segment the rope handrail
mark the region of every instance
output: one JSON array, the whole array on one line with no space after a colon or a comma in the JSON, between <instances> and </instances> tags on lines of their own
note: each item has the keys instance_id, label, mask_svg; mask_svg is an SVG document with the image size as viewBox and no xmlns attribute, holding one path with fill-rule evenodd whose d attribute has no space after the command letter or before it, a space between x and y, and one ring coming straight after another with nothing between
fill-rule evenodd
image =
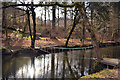
<instances>
[{"instance_id":1,"label":"rope handrail","mask_svg":"<svg viewBox=\"0 0 120 80\"><path fill-rule=\"evenodd\" d=\"M49 46L51 47L47 47L49 48L60 49L71 49L75 50L86 49L93 48L93 46L84 47L74 48L69 48L57 47Z\"/></svg>"}]
</instances>

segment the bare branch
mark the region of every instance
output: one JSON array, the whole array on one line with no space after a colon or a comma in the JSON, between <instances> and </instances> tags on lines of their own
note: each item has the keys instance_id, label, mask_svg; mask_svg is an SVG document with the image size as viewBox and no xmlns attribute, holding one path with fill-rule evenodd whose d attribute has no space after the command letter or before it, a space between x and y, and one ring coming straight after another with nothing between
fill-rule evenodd
<instances>
[{"instance_id":1,"label":"bare branch","mask_svg":"<svg viewBox=\"0 0 120 80\"><path fill-rule=\"evenodd\" d=\"M14 7L19 6L27 6L25 7L32 6L37 7L50 6L56 6L54 5L61 7L73 7L78 3L76 2L75 2L71 4L61 4L57 2L50 2L52 3L42 4L44 3L34 4L14 4L3 7L2 8Z\"/></svg>"}]
</instances>

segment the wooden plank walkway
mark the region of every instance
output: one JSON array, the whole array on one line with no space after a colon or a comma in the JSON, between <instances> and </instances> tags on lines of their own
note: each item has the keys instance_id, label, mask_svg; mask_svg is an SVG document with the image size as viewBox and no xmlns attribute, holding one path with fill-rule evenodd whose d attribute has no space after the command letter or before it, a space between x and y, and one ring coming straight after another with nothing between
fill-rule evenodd
<instances>
[{"instance_id":1,"label":"wooden plank walkway","mask_svg":"<svg viewBox=\"0 0 120 80\"><path fill-rule=\"evenodd\" d=\"M120 59L114 58L103 58L103 60L97 60L100 62L107 65L116 66L120 67L119 63L120 61ZM95 58L94 59L95 61Z\"/></svg>"}]
</instances>

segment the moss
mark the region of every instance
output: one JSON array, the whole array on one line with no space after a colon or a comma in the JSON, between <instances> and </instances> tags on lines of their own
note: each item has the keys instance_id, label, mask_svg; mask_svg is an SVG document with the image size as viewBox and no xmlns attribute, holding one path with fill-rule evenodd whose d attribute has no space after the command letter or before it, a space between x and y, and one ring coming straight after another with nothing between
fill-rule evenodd
<instances>
[{"instance_id":1,"label":"moss","mask_svg":"<svg viewBox=\"0 0 120 80\"><path fill-rule=\"evenodd\" d=\"M73 48L84 47L93 46L90 44L88 45L68 45L68 48ZM59 46L54 46L57 47L65 47L65 45L57 45Z\"/></svg>"},{"instance_id":2,"label":"moss","mask_svg":"<svg viewBox=\"0 0 120 80\"><path fill-rule=\"evenodd\" d=\"M7 49L7 47L3 47L0 49Z\"/></svg>"},{"instance_id":3,"label":"moss","mask_svg":"<svg viewBox=\"0 0 120 80\"><path fill-rule=\"evenodd\" d=\"M39 39L46 39L43 37L39 37Z\"/></svg>"},{"instance_id":4,"label":"moss","mask_svg":"<svg viewBox=\"0 0 120 80\"><path fill-rule=\"evenodd\" d=\"M74 47L72 48L76 47L80 47L80 45L68 45L68 47Z\"/></svg>"},{"instance_id":5,"label":"moss","mask_svg":"<svg viewBox=\"0 0 120 80\"><path fill-rule=\"evenodd\" d=\"M68 45L68 49L69 48L81 47L80 45ZM57 45L59 46L54 46L57 47L65 47L65 45Z\"/></svg>"},{"instance_id":6,"label":"moss","mask_svg":"<svg viewBox=\"0 0 120 80\"><path fill-rule=\"evenodd\" d=\"M109 76L110 77L109 75L111 71L110 69L107 69L103 70L99 72L88 75L82 77L78 80L82 80L84 78L105 78ZM114 71L113 69L112 71Z\"/></svg>"},{"instance_id":7,"label":"moss","mask_svg":"<svg viewBox=\"0 0 120 80\"><path fill-rule=\"evenodd\" d=\"M19 49L14 50L14 52L18 51L22 51L28 49L33 49L30 47L25 46L23 47L22 47Z\"/></svg>"}]
</instances>

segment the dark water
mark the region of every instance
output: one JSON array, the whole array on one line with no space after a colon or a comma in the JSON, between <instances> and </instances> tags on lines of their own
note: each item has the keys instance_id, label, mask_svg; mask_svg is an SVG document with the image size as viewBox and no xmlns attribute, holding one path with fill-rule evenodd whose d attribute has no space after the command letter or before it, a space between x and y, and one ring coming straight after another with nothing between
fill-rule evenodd
<instances>
[{"instance_id":1,"label":"dark water","mask_svg":"<svg viewBox=\"0 0 120 80\"><path fill-rule=\"evenodd\" d=\"M38 78L77 78L77 79L81 77L82 76L90 74L101 70L105 67L97 62L98 61L93 61L91 58L96 56L94 50L79 50L75 51L70 51L66 52L54 53L43 55L36 57L17 57L3 56L2 63L3 61L2 66L3 70L2 73L4 78ZM114 47L100 48L101 53L103 57L114 58L120 58L120 46L116 46Z\"/></svg>"}]
</instances>

